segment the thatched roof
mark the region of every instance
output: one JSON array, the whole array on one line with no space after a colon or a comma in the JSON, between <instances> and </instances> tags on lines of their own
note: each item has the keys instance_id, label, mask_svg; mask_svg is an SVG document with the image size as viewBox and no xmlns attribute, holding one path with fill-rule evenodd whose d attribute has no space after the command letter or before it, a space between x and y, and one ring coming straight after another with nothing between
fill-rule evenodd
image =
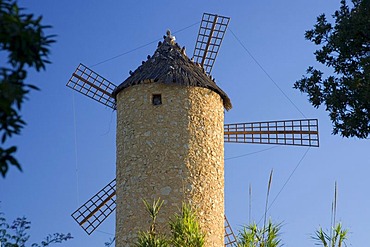
<instances>
[{"instance_id":1,"label":"thatched roof","mask_svg":"<svg viewBox=\"0 0 370 247\"><path fill-rule=\"evenodd\" d=\"M152 57L148 56L147 60L133 72L130 71L130 76L122 83L121 83L113 93L114 98L122 90L131 86L140 84L149 83L180 84L179 85L199 87L207 88L219 94L223 100L224 106L226 110L232 109L231 101L225 92L217 86L214 80L210 76L206 74L204 70L200 65L193 62L185 55L185 47L181 48L175 41L174 37L167 30L167 36L164 36L164 41L158 43L158 47Z\"/></svg>"}]
</instances>

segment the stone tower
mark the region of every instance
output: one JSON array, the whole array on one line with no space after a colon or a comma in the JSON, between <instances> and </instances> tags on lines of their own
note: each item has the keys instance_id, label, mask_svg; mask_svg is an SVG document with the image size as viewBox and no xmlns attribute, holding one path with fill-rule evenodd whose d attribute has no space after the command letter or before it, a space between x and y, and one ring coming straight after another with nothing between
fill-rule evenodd
<instances>
[{"instance_id":1,"label":"stone tower","mask_svg":"<svg viewBox=\"0 0 370 247\"><path fill-rule=\"evenodd\" d=\"M159 42L158 47L154 54L131 74L114 92L117 104L117 179L116 243L116 247L132 246L139 230L145 230L149 228L150 219L141 199L151 200L161 198L164 202L158 217L158 223L167 224L169 217L180 210L182 202L187 202L195 209L202 229L206 234L206 247L220 247L224 245L224 109L231 109L231 104L229 98L204 71L201 66L192 62L185 54L185 49L179 46L168 31L163 42Z\"/></svg>"}]
</instances>

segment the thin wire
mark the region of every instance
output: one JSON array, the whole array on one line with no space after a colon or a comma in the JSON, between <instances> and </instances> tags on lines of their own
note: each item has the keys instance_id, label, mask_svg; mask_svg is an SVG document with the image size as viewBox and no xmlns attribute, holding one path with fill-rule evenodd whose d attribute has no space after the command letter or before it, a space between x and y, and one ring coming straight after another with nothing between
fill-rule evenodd
<instances>
[{"instance_id":1,"label":"thin wire","mask_svg":"<svg viewBox=\"0 0 370 247\"><path fill-rule=\"evenodd\" d=\"M265 74L273 83L279 90L287 99L296 109L306 120L307 118L305 115L298 107L288 96L280 87L275 81L263 67L251 53L245 46L232 30L229 27L228 29L232 34L234 37L247 53L260 68Z\"/></svg>"},{"instance_id":2,"label":"thin wire","mask_svg":"<svg viewBox=\"0 0 370 247\"><path fill-rule=\"evenodd\" d=\"M95 64L90 66L90 67L94 67L98 65L102 64L115 59L128 54L135 51L150 45L159 41L161 39L156 39L158 40L155 40L146 44L140 46L131 50L120 54L113 57L107 59Z\"/></svg>"},{"instance_id":3,"label":"thin wire","mask_svg":"<svg viewBox=\"0 0 370 247\"><path fill-rule=\"evenodd\" d=\"M95 231L98 232L108 235L114 236L116 234L114 234L107 232L96 229ZM114 237L114 239L115 239L115 238Z\"/></svg>"},{"instance_id":4,"label":"thin wire","mask_svg":"<svg viewBox=\"0 0 370 247\"><path fill-rule=\"evenodd\" d=\"M199 24L200 22L201 21L197 21L197 22L190 25L181 29L174 32L172 33L175 34L181 32L187 29Z\"/></svg>"},{"instance_id":5,"label":"thin wire","mask_svg":"<svg viewBox=\"0 0 370 247\"><path fill-rule=\"evenodd\" d=\"M288 178L279 192L270 205L265 212L265 214L269 211L272 205L280 194L293 175L307 153L309 149L309 147L306 151L306 152L301 159ZM268 148L254 152L249 153L237 156L226 158L225 159L225 160L229 160L243 157L263 152L276 148L281 147L279 146L275 146ZM251 220L251 183L250 185L250 193L249 218L249 223ZM262 216L258 223L258 225L263 218L263 216Z\"/></svg>"},{"instance_id":6,"label":"thin wire","mask_svg":"<svg viewBox=\"0 0 370 247\"><path fill-rule=\"evenodd\" d=\"M279 191L269 206L267 210L268 211L269 211L275 202L286 186L296 171L299 167L306 156L308 152L310 149L310 147L308 147L295 167L287 179L284 184ZM263 216L262 216L258 223L263 219Z\"/></svg>"},{"instance_id":7,"label":"thin wire","mask_svg":"<svg viewBox=\"0 0 370 247\"><path fill-rule=\"evenodd\" d=\"M226 158L223 160L228 160L235 159L247 156L252 155L263 152L276 148L281 147L279 146L272 146L274 147L270 147L262 150L257 151L244 154L238 156L228 157L230 158Z\"/></svg>"},{"instance_id":8,"label":"thin wire","mask_svg":"<svg viewBox=\"0 0 370 247\"><path fill-rule=\"evenodd\" d=\"M103 134L102 135L104 136L109 134L111 130L111 127L113 122L114 112L116 110L112 110L111 113L110 121L108 127L107 131Z\"/></svg>"},{"instance_id":9,"label":"thin wire","mask_svg":"<svg viewBox=\"0 0 370 247\"><path fill-rule=\"evenodd\" d=\"M286 186L296 171L299 167L302 162L310 149L310 147L308 147L295 167L287 179L284 184L279 191L267 209L265 213L267 213L271 208L275 202ZM225 158L225 160L229 160L243 157L263 152L279 147L280 146L276 146L272 147L258 151L249 153L242 155L232 157L228 158ZM265 216L262 216L258 223L259 224L264 217ZM251 215L251 212L250 213Z\"/></svg>"},{"instance_id":10,"label":"thin wire","mask_svg":"<svg viewBox=\"0 0 370 247\"><path fill-rule=\"evenodd\" d=\"M126 55L133 52L150 45L154 43L156 43L161 40L163 39L161 38L154 40L146 44L142 45L138 47L128 51L112 57L102 61L90 66L90 67L94 67L96 66L107 62L118 58L122 56ZM172 33L175 34L176 34L194 26L200 23L200 21L197 22L181 29L174 32Z\"/></svg>"},{"instance_id":11,"label":"thin wire","mask_svg":"<svg viewBox=\"0 0 370 247\"><path fill-rule=\"evenodd\" d=\"M308 152L310 149L310 147L308 147L303 155L296 166L291 173L288 178L271 203L268 209L269 210L277 199L278 197L284 189L296 171L299 167L306 156Z\"/></svg>"},{"instance_id":12,"label":"thin wire","mask_svg":"<svg viewBox=\"0 0 370 247\"><path fill-rule=\"evenodd\" d=\"M79 175L78 162L78 158L77 141L77 132L76 115L75 99L75 95L72 91L73 110L74 126L74 136L75 154L75 165L76 179L77 205L78 207L80 204L80 202L79 197L80 199L79 192Z\"/></svg>"}]
</instances>

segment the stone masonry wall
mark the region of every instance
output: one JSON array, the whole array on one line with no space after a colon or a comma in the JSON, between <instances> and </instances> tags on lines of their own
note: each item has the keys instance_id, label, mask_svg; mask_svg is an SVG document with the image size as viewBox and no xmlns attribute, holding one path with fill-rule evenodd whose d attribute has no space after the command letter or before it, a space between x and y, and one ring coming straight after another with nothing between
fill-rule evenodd
<instances>
[{"instance_id":1,"label":"stone masonry wall","mask_svg":"<svg viewBox=\"0 0 370 247\"><path fill-rule=\"evenodd\" d=\"M206 235L206 247L220 247L224 245L224 133L223 129L224 117L223 102L218 94L205 88L174 85L168 85L160 83L150 83L132 86L120 92L117 96L117 201L116 222L116 247L132 246L139 230L149 230L150 218L141 199L145 199L151 202L155 199L160 198L164 200L158 219L158 226L167 224L169 217L179 210L183 201L190 203L197 213L202 228ZM153 94L160 94L162 99L162 105L152 105ZM168 228L163 229L169 233Z\"/></svg>"}]
</instances>

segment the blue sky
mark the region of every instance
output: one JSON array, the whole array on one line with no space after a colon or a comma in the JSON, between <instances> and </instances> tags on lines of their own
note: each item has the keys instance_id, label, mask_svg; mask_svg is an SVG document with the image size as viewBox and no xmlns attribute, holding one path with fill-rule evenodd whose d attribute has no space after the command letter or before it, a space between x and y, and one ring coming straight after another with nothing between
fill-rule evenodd
<instances>
[{"instance_id":1,"label":"blue sky","mask_svg":"<svg viewBox=\"0 0 370 247\"><path fill-rule=\"evenodd\" d=\"M73 220L70 214L115 177L115 129L116 113L88 98L73 92L65 85L80 61L117 85L129 76L129 71L136 69L147 56L153 54L158 40L170 29L174 32L185 29L174 34L179 44L187 47L187 55L192 55L200 21L203 12L214 13L231 17L230 29L254 57L250 56L231 33L227 32L212 73L217 83L231 98L234 108L225 114L225 123L304 118L296 106L307 118L319 118L320 148L293 147L243 144L225 144L225 194L226 214L235 232L250 219L259 221L263 215L269 172L274 169L272 185L269 200L272 204L267 215L277 222L283 222L282 235L284 246L313 246L314 242L309 238L320 225L325 229L330 227L331 207L334 191L334 182L338 181L338 208L337 217L349 230L349 246L364 246L369 232L370 206L368 175L370 171L369 140L347 139L331 135L331 123L324 109L315 109L308 103L306 96L291 88L294 82L300 78L309 65L316 65L313 53L315 47L308 41L304 40L304 31L312 27L318 15L322 13L332 14L339 6L339 0L265 1L95 1L55 1L19 1L28 11L44 16L44 23L54 26L48 33L57 35L57 42L51 48L51 64L44 73L29 73L28 81L41 88L41 92L32 92L22 111L24 118L28 124L21 135L12 139L12 143L19 146L18 158L24 168L22 173L12 168L6 178L0 181L0 208L10 220L24 215L32 222L31 241L37 242L49 233L60 232L71 232L74 239L62 245L67 247L88 246L101 246L114 235L114 214L89 237ZM252 184L252 216L248 215L249 208L248 185ZM275 82L274 84L255 61L255 59Z\"/></svg>"}]
</instances>

